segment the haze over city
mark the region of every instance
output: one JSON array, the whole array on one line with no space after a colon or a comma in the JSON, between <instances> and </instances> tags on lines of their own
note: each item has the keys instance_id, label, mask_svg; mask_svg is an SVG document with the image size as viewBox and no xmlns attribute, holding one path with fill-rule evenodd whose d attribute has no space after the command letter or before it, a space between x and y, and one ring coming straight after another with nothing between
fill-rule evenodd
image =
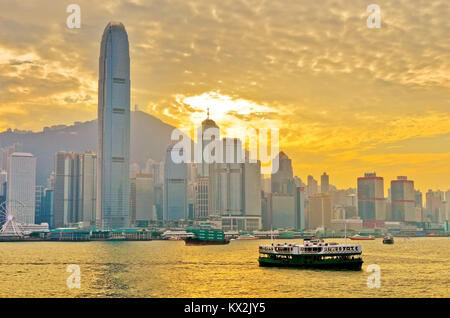
<instances>
[{"instance_id":1,"label":"haze over city","mask_svg":"<svg viewBox=\"0 0 450 318\"><path fill-rule=\"evenodd\" d=\"M356 177L373 170L387 182L399 175L405 175L414 180L416 188L425 191L429 189L450 189L450 100L449 95L450 73L448 4L444 1L417 1L412 6L410 1L379 1L382 8L382 28L368 29L365 23L367 16L365 1L297 1L292 3L259 1L173 1L169 2L111 1L104 3L78 1L82 11L81 29L68 29L66 25L66 3L45 1L24 2L4 0L0 14L0 129L40 130L46 126L91 120L97 118L98 61L99 42L104 26L113 18L126 24L130 43L131 69L131 105L179 128L188 129L198 125L205 117L207 107L224 134L233 126L248 127L272 126L280 128L280 147L293 161L294 173L304 179L311 174L317 178L325 171L331 175L330 182L340 188L356 187Z\"/></svg>"}]
</instances>

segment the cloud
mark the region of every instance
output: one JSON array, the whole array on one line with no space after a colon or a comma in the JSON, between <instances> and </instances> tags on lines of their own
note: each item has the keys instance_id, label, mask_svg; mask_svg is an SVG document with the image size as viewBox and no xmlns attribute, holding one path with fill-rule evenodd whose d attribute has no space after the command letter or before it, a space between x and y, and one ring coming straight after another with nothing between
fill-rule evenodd
<instances>
[{"instance_id":1,"label":"cloud","mask_svg":"<svg viewBox=\"0 0 450 318\"><path fill-rule=\"evenodd\" d=\"M368 1L324 0L320 1L198 0L111 1L105 2L78 0L82 14L82 29L68 29L65 24L67 15L64 2L36 0L24 1L3 0L0 16L0 128L40 129L47 125L94 119L96 114L98 59L101 34L109 20L119 20L125 24L130 42L132 89L131 103L174 125L185 126L192 121L197 122L204 118L206 104L198 105L199 98L220 105L218 122L225 130L233 125L262 125L264 119L280 128L281 145L293 159L298 175L318 174L327 168L339 184L352 186L356 176L377 163L380 175L391 164L400 170L409 157L388 156L399 149L386 146L422 137L434 138L447 152L448 142L443 136L450 131L447 124L450 114L450 43L447 39L450 33L449 6L445 0L417 0L412 7L409 0L380 0L382 28L369 30L366 25ZM425 147L427 142L415 142L411 157ZM449 181L438 181L434 178L429 182L450 187ZM447 157L437 157L438 166L443 168ZM415 174L426 182L426 170ZM390 164L372 158L389 158ZM211 116L217 109L211 105ZM405 153L411 148L403 147Z\"/></svg>"}]
</instances>

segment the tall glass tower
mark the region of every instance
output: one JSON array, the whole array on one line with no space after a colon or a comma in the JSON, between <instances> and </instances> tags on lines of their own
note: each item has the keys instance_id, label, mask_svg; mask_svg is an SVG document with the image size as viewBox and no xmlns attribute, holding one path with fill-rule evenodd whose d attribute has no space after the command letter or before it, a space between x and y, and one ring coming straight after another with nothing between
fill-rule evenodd
<instances>
[{"instance_id":1,"label":"tall glass tower","mask_svg":"<svg viewBox=\"0 0 450 318\"><path fill-rule=\"evenodd\" d=\"M111 22L106 27L102 37L99 62L98 116L98 159L97 198L96 220L97 226L104 229L125 228L130 226L129 209L129 163L130 141L130 62L128 37L123 23Z\"/></svg>"}]
</instances>

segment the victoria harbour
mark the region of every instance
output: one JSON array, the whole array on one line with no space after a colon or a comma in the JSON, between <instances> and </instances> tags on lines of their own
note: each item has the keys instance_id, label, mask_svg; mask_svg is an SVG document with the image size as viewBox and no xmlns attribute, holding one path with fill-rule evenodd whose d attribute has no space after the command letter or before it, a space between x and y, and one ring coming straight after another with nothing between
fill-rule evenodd
<instances>
[{"instance_id":1,"label":"victoria harbour","mask_svg":"<svg viewBox=\"0 0 450 318\"><path fill-rule=\"evenodd\" d=\"M98 242L26 242L2 243L0 253L0 297L155 297L192 298L213 297L238 298L253 297L257 298L284 297L288 298L335 297L449 297L450 238L396 238L396 245L383 245L380 239L362 242L364 263L362 271L331 271L264 268L257 266L258 244L270 244L270 240L242 241L233 241L227 246L185 246L184 241ZM68 289L66 281L70 274L65 270L69 264L79 265L81 270L81 288ZM369 288L366 281L371 273L365 272L370 264L379 264L381 272L381 288ZM344 239L330 239L325 241L342 243Z\"/></svg>"}]
</instances>

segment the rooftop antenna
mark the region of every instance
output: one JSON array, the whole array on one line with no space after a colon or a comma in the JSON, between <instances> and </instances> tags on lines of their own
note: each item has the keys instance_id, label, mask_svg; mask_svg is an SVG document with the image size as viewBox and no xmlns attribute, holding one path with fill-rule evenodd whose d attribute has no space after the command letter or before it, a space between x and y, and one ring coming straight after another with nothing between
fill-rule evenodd
<instances>
[{"instance_id":1,"label":"rooftop antenna","mask_svg":"<svg viewBox=\"0 0 450 318\"><path fill-rule=\"evenodd\" d=\"M207 119L209 119L209 106L207 109Z\"/></svg>"}]
</instances>

